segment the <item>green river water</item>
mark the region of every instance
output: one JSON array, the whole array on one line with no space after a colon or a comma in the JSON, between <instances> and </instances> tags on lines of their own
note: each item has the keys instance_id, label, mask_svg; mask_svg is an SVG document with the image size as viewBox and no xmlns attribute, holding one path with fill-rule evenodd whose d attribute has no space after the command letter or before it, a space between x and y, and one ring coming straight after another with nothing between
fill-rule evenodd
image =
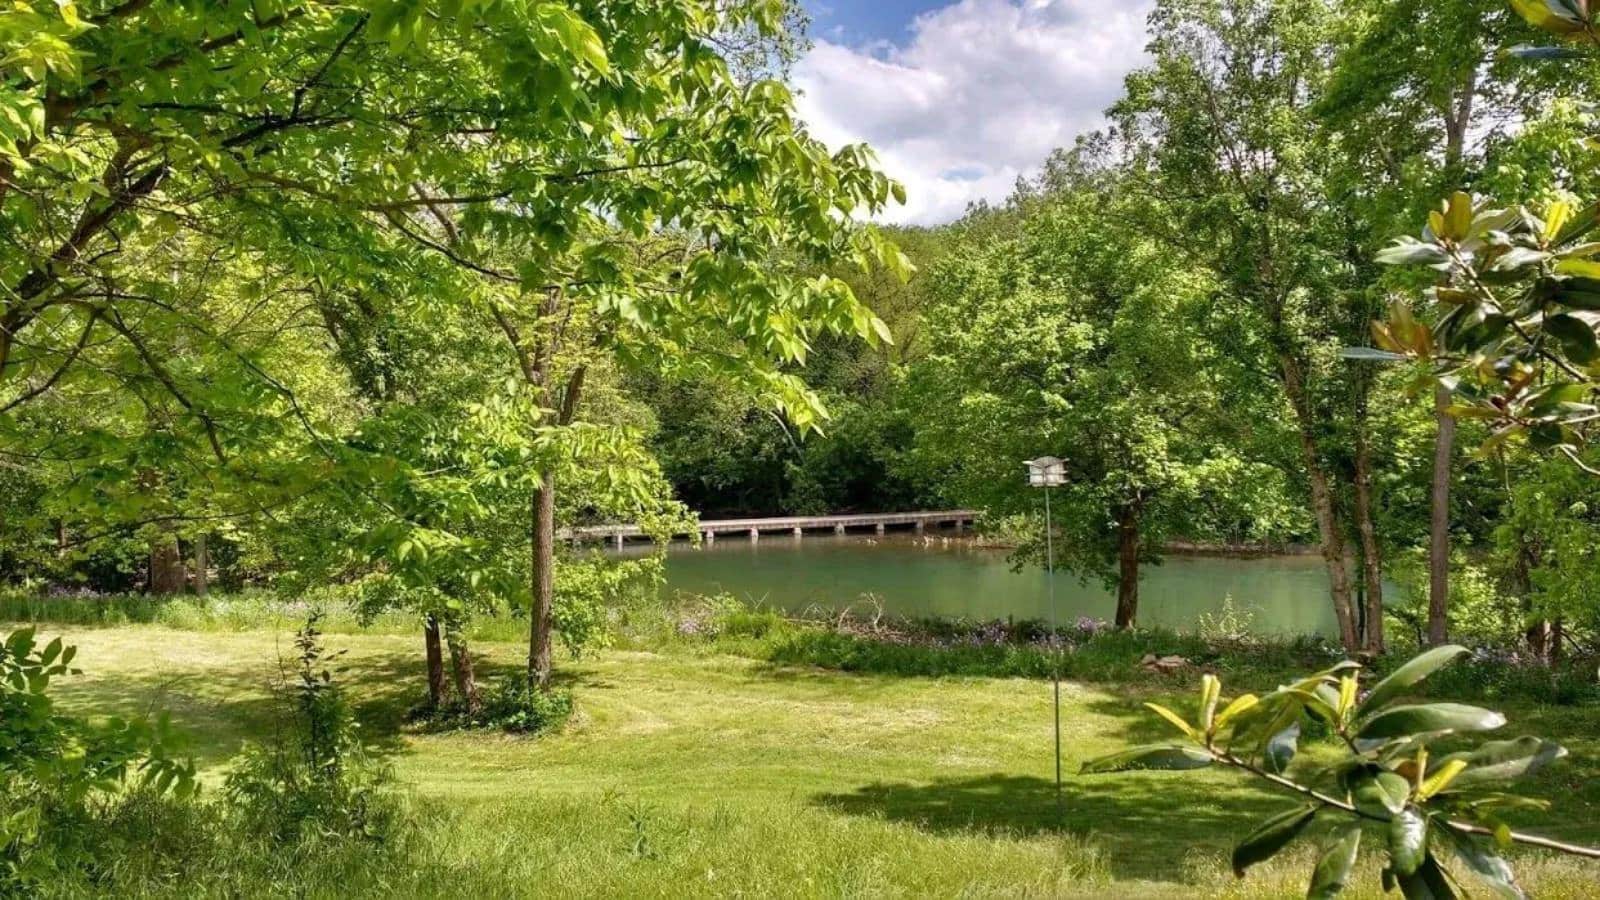
<instances>
[{"instance_id":1,"label":"green river water","mask_svg":"<svg viewBox=\"0 0 1600 900\"><path fill-rule=\"evenodd\" d=\"M677 543L669 549L666 590L728 594L791 612L836 610L848 604L868 616L875 607L865 596L875 597L888 615L979 619L1050 618L1049 585L1044 571L1032 567L1015 573L1004 550L978 548L961 541L890 533L886 537L764 534L758 543L730 535L698 548ZM1317 555L1245 557L1169 555L1161 565L1145 567L1140 592L1139 624L1192 630L1202 614L1219 615L1227 598L1249 618L1248 630L1265 634L1335 634L1324 569ZM1056 602L1061 623L1070 624L1082 617L1109 621L1114 611L1114 597L1097 579L1086 584L1067 572L1056 573ZM645 552L641 546L623 552Z\"/></svg>"}]
</instances>

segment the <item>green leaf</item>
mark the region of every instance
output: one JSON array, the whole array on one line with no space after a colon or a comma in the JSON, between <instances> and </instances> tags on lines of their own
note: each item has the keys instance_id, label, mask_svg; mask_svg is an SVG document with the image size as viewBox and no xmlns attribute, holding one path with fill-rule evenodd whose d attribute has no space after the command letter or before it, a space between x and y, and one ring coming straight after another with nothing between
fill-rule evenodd
<instances>
[{"instance_id":1,"label":"green leaf","mask_svg":"<svg viewBox=\"0 0 1600 900\"><path fill-rule=\"evenodd\" d=\"M1264 750L1263 759L1267 770L1276 774L1281 774L1287 769L1297 750L1297 743L1301 733L1300 723L1296 721L1279 731L1269 739Z\"/></svg>"},{"instance_id":2,"label":"green leaf","mask_svg":"<svg viewBox=\"0 0 1600 900\"><path fill-rule=\"evenodd\" d=\"M1589 323L1575 315L1567 313L1559 313L1545 317L1544 328L1559 341L1569 357L1579 364L1586 365L1600 358L1600 343Z\"/></svg>"},{"instance_id":3,"label":"green leaf","mask_svg":"<svg viewBox=\"0 0 1600 900\"><path fill-rule=\"evenodd\" d=\"M1351 874L1358 855L1362 834L1360 823L1353 823L1344 826L1336 832L1314 868L1307 896L1308 900L1324 900L1335 896L1348 886Z\"/></svg>"},{"instance_id":4,"label":"green leaf","mask_svg":"<svg viewBox=\"0 0 1600 900\"><path fill-rule=\"evenodd\" d=\"M1389 820L1388 843L1392 869L1401 877L1414 874L1421 865L1427 852L1428 820L1420 810L1413 806L1407 806Z\"/></svg>"},{"instance_id":5,"label":"green leaf","mask_svg":"<svg viewBox=\"0 0 1600 900\"><path fill-rule=\"evenodd\" d=\"M602 74L609 74L610 66L604 45L599 35L592 26L563 5L552 3L542 3L534 10L537 17L556 34L564 48Z\"/></svg>"},{"instance_id":6,"label":"green leaf","mask_svg":"<svg viewBox=\"0 0 1600 900\"><path fill-rule=\"evenodd\" d=\"M1232 853L1232 867L1236 877L1243 877L1248 867L1269 859L1298 836L1313 819L1319 807L1317 803L1293 808L1266 821L1240 843Z\"/></svg>"},{"instance_id":7,"label":"green leaf","mask_svg":"<svg viewBox=\"0 0 1600 900\"><path fill-rule=\"evenodd\" d=\"M1449 258L1445 251L1433 244L1421 242L1413 238L1402 238L1393 245L1378 252L1375 257L1376 262L1387 265L1431 265L1446 262Z\"/></svg>"},{"instance_id":8,"label":"green leaf","mask_svg":"<svg viewBox=\"0 0 1600 900\"><path fill-rule=\"evenodd\" d=\"M1445 645L1422 653L1408 661L1375 685L1358 708L1358 715L1365 715L1377 710L1397 698L1436 671L1469 652L1467 648L1457 645Z\"/></svg>"},{"instance_id":9,"label":"green leaf","mask_svg":"<svg viewBox=\"0 0 1600 900\"><path fill-rule=\"evenodd\" d=\"M1441 757L1439 763L1443 764L1455 760L1465 761L1469 766L1455 778L1449 788L1455 791L1522 778L1535 773L1551 763L1566 756L1568 751L1559 744L1531 736L1525 736L1512 740L1486 742L1475 749Z\"/></svg>"},{"instance_id":10,"label":"green leaf","mask_svg":"<svg viewBox=\"0 0 1600 900\"><path fill-rule=\"evenodd\" d=\"M1473 205L1470 195L1457 190L1449 199L1444 218L1446 226L1446 235L1454 240L1459 241L1467 237L1473 218Z\"/></svg>"},{"instance_id":11,"label":"green leaf","mask_svg":"<svg viewBox=\"0 0 1600 900\"><path fill-rule=\"evenodd\" d=\"M1559 274L1585 277L1590 278L1600 278L1600 261L1585 259L1564 259L1556 264L1555 271Z\"/></svg>"},{"instance_id":12,"label":"green leaf","mask_svg":"<svg viewBox=\"0 0 1600 900\"><path fill-rule=\"evenodd\" d=\"M1085 761L1080 770L1081 774L1099 774L1135 770L1186 770L1207 767L1214 761L1209 754L1196 748L1173 745L1146 745Z\"/></svg>"},{"instance_id":13,"label":"green leaf","mask_svg":"<svg viewBox=\"0 0 1600 900\"><path fill-rule=\"evenodd\" d=\"M1458 895L1451 885L1447 876L1431 854L1427 854L1414 872L1409 874L1395 873L1395 879L1406 900L1454 900Z\"/></svg>"},{"instance_id":14,"label":"green leaf","mask_svg":"<svg viewBox=\"0 0 1600 900\"><path fill-rule=\"evenodd\" d=\"M1462 704L1440 703L1432 704L1394 707L1367 720L1358 728L1357 737L1366 739L1398 737L1422 733L1454 731L1487 731L1503 726L1506 721L1503 715L1495 711Z\"/></svg>"},{"instance_id":15,"label":"green leaf","mask_svg":"<svg viewBox=\"0 0 1600 900\"><path fill-rule=\"evenodd\" d=\"M1217 715L1212 730L1220 730L1226 727L1232 722L1256 707L1260 703L1260 699L1254 694L1244 694L1234 699Z\"/></svg>"},{"instance_id":16,"label":"green leaf","mask_svg":"<svg viewBox=\"0 0 1600 900\"><path fill-rule=\"evenodd\" d=\"M1510 865L1491 847L1447 825L1440 829L1445 835L1452 851L1482 882L1497 897L1507 900L1526 900L1527 895L1516 882L1515 875Z\"/></svg>"},{"instance_id":17,"label":"green leaf","mask_svg":"<svg viewBox=\"0 0 1600 900\"><path fill-rule=\"evenodd\" d=\"M1171 710L1159 704L1151 702L1146 702L1142 704L1164 718L1178 728L1187 736L1197 741L1201 740L1201 734L1180 716Z\"/></svg>"},{"instance_id":18,"label":"green leaf","mask_svg":"<svg viewBox=\"0 0 1600 900\"><path fill-rule=\"evenodd\" d=\"M1461 773L1468 765L1464 760L1454 759L1443 762L1429 771L1427 778L1417 787L1417 797L1420 802L1428 799L1448 787Z\"/></svg>"},{"instance_id":19,"label":"green leaf","mask_svg":"<svg viewBox=\"0 0 1600 900\"><path fill-rule=\"evenodd\" d=\"M1220 698L1221 688L1220 680L1215 675L1207 673L1202 676L1201 682L1197 724L1200 730L1209 732L1213 729L1217 705Z\"/></svg>"},{"instance_id":20,"label":"green leaf","mask_svg":"<svg viewBox=\"0 0 1600 900\"><path fill-rule=\"evenodd\" d=\"M1375 772L1368 771L1359 773L1353 779L1353 799L1358 809L1374 814L1386 813L1390 815L1398 814L1409 801L1411 790L1409 782L1403 777L1392 771L1382 770Z\"/></svg>"}]
</instances>

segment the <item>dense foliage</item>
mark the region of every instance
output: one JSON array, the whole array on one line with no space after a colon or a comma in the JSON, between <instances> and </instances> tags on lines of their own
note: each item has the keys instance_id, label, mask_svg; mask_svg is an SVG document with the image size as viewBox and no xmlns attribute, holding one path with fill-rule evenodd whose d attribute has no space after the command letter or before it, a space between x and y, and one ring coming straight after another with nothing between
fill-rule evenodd
<instances>
[{"instance_id":1,"label":"dense foliage","mask_svg":"<svg viewBox=\"0 0 1600 900\"><path fill-rule=\"evenodd\" d=\"M1534 737L1486 742L1445 753L1430 752L1436 743L1450 737L1497 730L1507 722L1503 714L1484 708L1456 703L1405 703L1425 678L1470 651L1461 646L1443 646L1425 652L1361 691L1355 663L1345 662L1261 696L1244 693L1224 703L1218 677L1204 675L1194 721L1160 704L1145 704L1181 732L1183 743L1139 746L1084 763L1084 774L1097 774L1140 769L1189 770L1218 765L1237 769L1301 796L1302 802L1268 819L1239 842L1232 855L1232 868L1239 877L1292 844L1319 817L1336 819L1309 880L1308 898L1333 897L1349 887L1365 833L1379 832L1388 862L1381 875L1385 892L1398 886L1405 898L1452 898L1461 895L1465 871L1497 897L1525 897L1501 851L1517 842L1584 855L1600 855L1598 851L1513 831L1502 819L1505 810L1543 805L1515 793L1513 783L1568 755L1561 745ZM1290 770L1304 733L1314 722L1344 745L1338 761Z\"/></svg>"},{"instance_id":2,"label":"dense foliage","mask_svg":"<svg viewBox=\"0 0 1600 900\"><path fill-rule=\"evenodd\" d=\"M625 600L657 593L664 559L579 552L562 532L590 524L633 522L658 545L695 531L694 516L969 506L1031 566L1047 534L1071 573L1115 589L1112 629L998 623L884 631L802 627L741 607L702 616L711 638L760 642L768 659L920 674L1024 674L1125 671L1129 655L1180 639L1138 629L1140 575L1177 541L1253 549L1313 543L1322 557L1341 653L1372 663L1397 643L1442 646L1395 670L1363 699L1351 663L1219 709L1220 684L1207 678L1198 723L1161 709L1194 746L1145 748L1090 768L1230 764L1311 798L1245 841L1234 863L1242 873L1320 817L1347 814L1313 877L1313 895L1345 884L1365 821L1383 827L1390 879L1414 897L1454 891L1445 851L1508 897L1520 892L1485 834L1507 837L1474 782L1559 757L1559 748L1526 738L1428 759L1434 737L1497 727L1499 715L1476 707L1392 704L1469 640L1502 672L1529 670L1574 698L1593 686L1565 662L1600 648L1600 457L1590 438L1600 414L1600 206L1589 87L1600 74L1600 30L1588 0L1155 0L1143 59L1100 130L1055 153L1007 199L937 229L881 229L870 222L905 196L864 146L824 147L798 119L786 71L802 41L799 5L785 0L296 0L200 5L172 0L17 0L0 13L0 571L7 617L179 619L253 615L178 597L221 583L295 603L335 597L351 628L391 622L419 635L427 682L406 689L431 727L552 731L573 712L573 696L553 680L557 644L578 655L616 642ZM29 887L84 862L96 815L148 808L223 822L266 847L387 841L399 823L311 620L274 740L249 747L225 784L226 812L188 802L194 775L162 719L92 722L58 713L46 689L71 670L71 649L15 631L0 651L0 890ZM1349 751L1335 769L1291 780L1283 765L1313 721ZM483 687L473 641L512 634L526 641L525 665ZM1045 522L1020 464L1045 453L1067 461ZM140 588L154 600L99 599Z\"/></svg>"},{"instance_id":3,"label":"dense foliage","mask_svg":"<svg viewBox=\"0 0 1600 900\"><path fill-rule=\"evenodd\" d=\"M172 791L184 797L196 789L194 762L179 755L176 739L165 716L153 720L114 718L102 724L59 712L49 691L53 679L81 672L72 666L76 653L57 638L40 647L31 627L11 632L0 646L0 893L26 892L91 860L96 847L83 839L83 824L95 817L97 808L129 782L147 786L156 794Z\"/></svg>"}]
</instances>

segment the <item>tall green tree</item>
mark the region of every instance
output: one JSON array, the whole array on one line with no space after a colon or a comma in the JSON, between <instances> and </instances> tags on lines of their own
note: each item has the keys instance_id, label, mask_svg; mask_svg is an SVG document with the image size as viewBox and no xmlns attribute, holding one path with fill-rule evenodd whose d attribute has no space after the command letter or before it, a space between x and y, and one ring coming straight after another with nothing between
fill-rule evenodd
<instances>
[{"instance_id":1,"label":"tall green tree","mask_svg":"<svg viewBox=\"0 0 1600 900\"><path fill-rule=\"evenodd\" d=\"M114 330L176 402L172 423L202 435L219 462L256 436L217 409L260 410L182 387L150 347L158 330L196 319L193 307L167 303L142 333L126 313L172 277L145 252L212 242L237 258L226 273L310 292L331 281L384 282L392 292L470 307L501 344L537 485L527 497L532 616L529 669L539 682L549 679L556 464L583 436L583 385L597 362L725 375L748 386L805 430L824 415L814 394L782 364L799 362L818 333L835 330L875 340L885 329L840 280L799 270L844 259L902 264L897 250L853 217L880 208L899 192L859 146L830 153L794 121L792 97L741 50L738 74L723 55L784 33L785 3L693 0L351 4L322 2L194 8L154 0L93 6L24 4L0 13L1 48L10 68L0 146L0 216L17 240L0 249L0 398L18 410L78 369L75 342L97 320L130 325ZM306 432L308 472L336 457L339 417L317 420L280 376L230 352L218 330L203 322L197 331L244 380L273 395Z\"/></svg>"},{"instance_id":2,"label":"tall green tree","mask_svg":"<svg viewBox=\"0 0 1600 900\"><path fill-rule=\"evenodd\" d=\"M1211 285L1205 275L1188 270L1132 223L1142 211L1117 207L1110 176L1103 172L1066 189L1054 189L1026 204L1017 238L960 247L934 272L941 300L927 312L927 355L913 367L920 461L949 475L947 489L961 502L978 504L994 513L1036 512L1040 497L1025 486L1021 461L1044 453L1064 457L1068 482L1054 493L1065 566L1085 578L1098 577L1116 589L1115 625L1127 629L1137 624L1140 564L1159 560L1164 541L1177 532L1193 537L1203 498L1219 496L1216 485L1250 469L1259 478L1267 467L1241 460L1226 444L1240 408L1225 410L1223 371L1203 325ZM1262 524L1272 521L1272 510L1259 510Z\"/></svg>"},{"instance_id":3,"label":"tall green tree","mask_svg":"<svg viewBox=\"0 0 1600 900\"><path fill-rule=\"evenodd\" d=\"M1406 1L1355 5L1341 21L1341 47L1329 85L1317 104L1317 111L1331 126L1341 162L1335 171L1332 195L1360 232L1352 235L1352 264L1375 285L1385 280L1370 260L1378 242L1422 214L1440 192L1475 180L1496 144L1495 125L1531 115L1524 67L1496 52L1525 29L1502 1L1492 0L1444 4ZM1448 411L1453 399L1448 384L1438 383L1431 392L1435 428L1429 496L1429 641L1441 645L1447 638L1449 571L1451 551L1451 497L1456 421ZM1372 291L1365 317L1382 314L1378 291Z\"/></svg>"},{"instance_id":4,"label":"tall green tree","mask_svg":"<svg viewBox=\"0 0 1600 900\"><path fill-rule=\"evenodd\" d=\"M1328 156L1319 145L1319 127L1310 109L1329 78L1333 4L1295 0L1205 0L1197 3L1159 2L1151 18L1150 66L1128 77L1128 94L1112 111L1143 192L1162 203L1168 216L1152 220L1150 228L1186 257L1213 272L1240 318L1238 352L1270 371L1297 430L1300 462L1315 516L1341 641L1351 651L1364 644L1352 592L1348 516L1340 503L1340 447L1333 430L1351 395L1335 351L1340 343L1350 343L1345 271L1337 215L1327 198ZM1370 502L1357 506L1357 519L1370 512Z\"/></svg>"}]
</instances>

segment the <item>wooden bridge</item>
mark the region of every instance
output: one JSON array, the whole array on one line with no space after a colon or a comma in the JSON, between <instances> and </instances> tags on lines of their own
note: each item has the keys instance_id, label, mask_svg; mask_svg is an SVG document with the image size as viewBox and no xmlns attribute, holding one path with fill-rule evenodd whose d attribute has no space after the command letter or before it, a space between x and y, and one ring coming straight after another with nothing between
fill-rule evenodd
<instances>
[{"instance_id":1,"label":"wooden bridge","mask_svg":"<svg viewBox=\"0 0 1600 900\"><path fill-rule=\"evenodd\" d=\"M922 533L929 528L951 527L958 534L975 519L976 512L969 510L948 510L825 516L807 516L712 520L700 520L697 530L705 541L714 542L718 534L745 534L751 542L758 540L763 533L789 533L798 538L808 531L830 530L836 534L846 534L849 530L870 528L882 535L890 527L908 527L916 533ZM620 548L630 538L648 537L637 524L622 524L580 527L562 531L561 538L572 541L611 540Z\"/></svg>"}]
</instances>

